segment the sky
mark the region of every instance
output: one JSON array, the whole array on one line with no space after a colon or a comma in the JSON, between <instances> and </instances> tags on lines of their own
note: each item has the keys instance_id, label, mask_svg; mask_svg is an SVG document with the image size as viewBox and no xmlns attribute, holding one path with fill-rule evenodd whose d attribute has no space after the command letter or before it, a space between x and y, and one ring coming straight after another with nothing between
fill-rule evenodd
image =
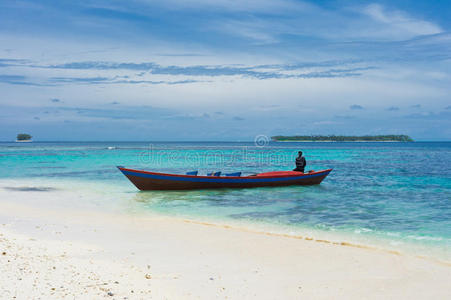
<instances>
[{"instance_id":1,"label":"sky","mask_svg":"<svg viewBox=\"0 0 451 300\"><path fill-rule=\"evenodd\" d=\"M25 1L1 0L0 5L0 141L13 141L18 133L24 132L41 141L203 141L252 141L255 136L329 134L354 135L379 134L407 134L417 140L451 140L451 1L401 0L374 1L220 0L171 0Z\"/></svg>"}]
</instances>

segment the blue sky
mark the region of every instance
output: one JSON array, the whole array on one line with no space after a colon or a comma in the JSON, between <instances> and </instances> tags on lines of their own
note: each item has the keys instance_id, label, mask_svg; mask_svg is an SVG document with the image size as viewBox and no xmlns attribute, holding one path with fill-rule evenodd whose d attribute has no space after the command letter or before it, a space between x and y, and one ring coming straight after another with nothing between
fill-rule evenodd
<instances>
[{"instance_id":1,"label":"blue sky","mask_svg":"<svg viewBox=\"0 0 451 300\"><path fill-rule=\"evenodd\" d=\"M251 140L257 135L304 134L407 134L418 140L451 140L451 1L355 1L237 0L95 1L15 1L2 0L0 7L0 140L13 140L18 132L29 132L37 140Z\"/></svg>"}]
</instances>

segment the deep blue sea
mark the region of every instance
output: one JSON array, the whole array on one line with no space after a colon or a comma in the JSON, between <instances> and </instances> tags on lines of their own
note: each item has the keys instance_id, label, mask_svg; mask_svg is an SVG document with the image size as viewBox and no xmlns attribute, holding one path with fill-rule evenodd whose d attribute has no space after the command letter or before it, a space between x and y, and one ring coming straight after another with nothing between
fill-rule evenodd
<instances>
[{"instance_id":1,"label":"deep blue sea","mask_svg":"<svg viewBox=\"0 0 451 300\"><path fill-rule=\"evenodd\" d=\"M102 190L102 197L96 199L96 205L102 207L128 207L130 211L150 212L202 220L247 224L294 233L338 236L365 243L381 243L391 247L439 249L442 253L451 253L451 142L375 143L367 142L358 143L317 142L289 143L273 142L256 145L252 143L220 142L33 142L29 143L0 143L0 181L14 181L58 183L63 186L97 190ZM140 192L116 169L117 165L156 171L179 173L195 170L204 173L214 171L251 173L278 170L290 170L294 168L294 160L298 150L302 150L307 160L307 170L334 169L321 185L270 188L187 191L158 191ZM95 200L87 197L78 200L87 202Z\"/></svg>"}]
</instances>

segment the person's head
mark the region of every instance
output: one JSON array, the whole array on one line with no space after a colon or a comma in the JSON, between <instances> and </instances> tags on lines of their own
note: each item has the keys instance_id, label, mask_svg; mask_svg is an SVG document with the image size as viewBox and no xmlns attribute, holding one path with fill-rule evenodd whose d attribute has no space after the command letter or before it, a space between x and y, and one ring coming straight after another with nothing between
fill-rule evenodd
<instances>
[{"instance_id":1,"label":"person's head","mask_svg":"<svg viewBox=\"0 0 451 300\"><path fill-rule=\"evenodd\" d=\"M302 154L302 151L300 151L298 152L299 156L302 156L303 152Z\"/></svg>"}]
</instances>

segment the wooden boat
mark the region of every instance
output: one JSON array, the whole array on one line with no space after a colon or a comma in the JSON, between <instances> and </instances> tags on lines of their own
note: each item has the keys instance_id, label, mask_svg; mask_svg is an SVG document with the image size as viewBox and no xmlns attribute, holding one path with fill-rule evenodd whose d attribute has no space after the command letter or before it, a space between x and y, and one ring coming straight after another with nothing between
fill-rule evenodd
<instances>
[{"instance_id":1,"label":"wooden boat","mask_svg":"<svg viewBox=\"0 0 451 300\"><path fill-rule=\"evenodd\" d=\"M281 171L262 173L249 176L208 176L168 174L130 169L118 166L119 170L140 190L182 190L205 189L230 188L242 188L267 187L297 185L311 185L320 184L322 181L333 169L329 169L320 171L313 171L306 173L291 171Z\"/></svg>"}]
</instances>

